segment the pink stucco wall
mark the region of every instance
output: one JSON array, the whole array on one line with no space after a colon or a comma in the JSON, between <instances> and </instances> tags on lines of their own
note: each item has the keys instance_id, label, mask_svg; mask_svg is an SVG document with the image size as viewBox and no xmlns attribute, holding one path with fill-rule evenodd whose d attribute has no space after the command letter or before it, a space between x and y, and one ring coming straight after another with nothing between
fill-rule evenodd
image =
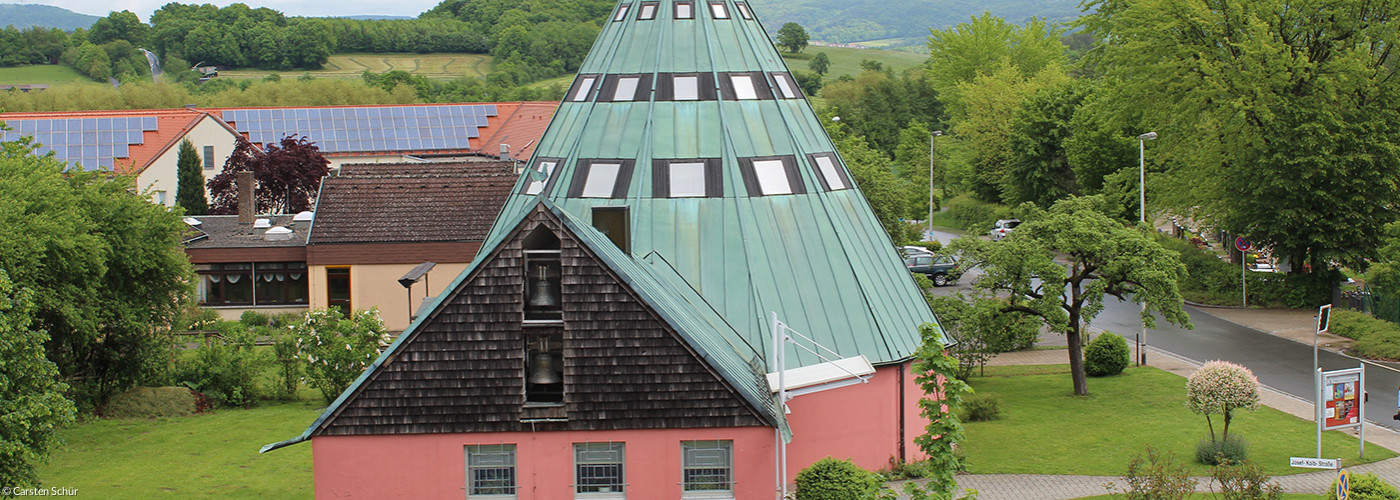
<instances>
[{"instance_id":1,"label":"pink stucco wall","mask_svg":"<svg viewBox=\"0 0 1400 500\"><path fill-rule=\"evenodd\" d=\"M680 442L691 440L733 440L734 448L735 499L767 499L775 497L776 445L772 427L741 427L737 428L397 435L367 436L320 436L312 439L317 498L465 498L464 445L516 444L519 499L572 499L573 442L625 442L628 499L680 498ZM899 414L905 413L905 451L907 459L923 458L912 439L923 432L926 421L918 415L917 399L922 395L908 364L878 368L870 382L797 397L789 403L794 438L788 446L788 484L806 466L826 456L853 460L866 469L880 469L900 454ZM900 370L905 370L903 400L900 404Z\"/></svg>"}]
</instances>

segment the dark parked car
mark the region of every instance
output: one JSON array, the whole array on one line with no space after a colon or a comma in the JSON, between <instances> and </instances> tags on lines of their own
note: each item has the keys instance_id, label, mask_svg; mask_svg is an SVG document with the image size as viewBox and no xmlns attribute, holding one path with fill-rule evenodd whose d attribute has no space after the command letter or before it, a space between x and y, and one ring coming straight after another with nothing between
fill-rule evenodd
<instances>
[{"instance_id":1,"label":"dark parked car","mask_svg":"<svg viewBox=\"0 0 1400 500\"><path fill-rule=\"evenodd\" d=\"M932 280L935 286L946 286L957 281L961 274L956 260L949 256L921 255L907 258L905 262L909 271L924 274Z\"/></svg>"}]
</instances>

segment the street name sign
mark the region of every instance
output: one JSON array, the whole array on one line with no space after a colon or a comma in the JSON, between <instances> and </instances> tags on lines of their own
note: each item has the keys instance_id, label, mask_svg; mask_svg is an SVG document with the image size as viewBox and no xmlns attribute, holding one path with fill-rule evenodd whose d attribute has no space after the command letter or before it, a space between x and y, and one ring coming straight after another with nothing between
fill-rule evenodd
<instances>
[{"instance_id":1,"label":"street name sign","mask_svg":"<svg viewBox=\"0 0 1400 500\"><path fill-rule=\"evenodd\" d=\"M1326 469L1338 469L1341 464L1341 459L1330 459L1303 457L1290 457L1290 467Z\"/></svg>"}]
</instances>

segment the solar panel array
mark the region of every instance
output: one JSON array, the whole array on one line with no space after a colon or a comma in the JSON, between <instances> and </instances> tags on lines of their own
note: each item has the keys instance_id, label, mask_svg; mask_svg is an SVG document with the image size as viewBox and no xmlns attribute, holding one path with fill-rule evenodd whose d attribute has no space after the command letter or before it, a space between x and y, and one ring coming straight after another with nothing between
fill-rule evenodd
<instances>
[{"instance_id":1,"label":"solar panel array","mask_svg":"<svg viewBox=\"0 0 1400 500\"><path fill-rule=\"evenodd\" d=\"M0 131L0 141L13 141L24 135L32 137L41 145L35 152L41 155L52 152L59 161L81 165L84 170L112 169L115 158L126 158L130 156L129 146L144 144L143 132L158 130L158 119L153 116L78 118L12 119L5 120L12 130Z\"/></svg>"},{"instance_id":2,"label":"solar panel array","mask_svg":"<svg viewBox=\"0 0 1400 500\"><path fill-rule=\"evenodd\" d=\"M305 136L324 152L351 152L470 149L468 139L479 137L478 127L487 126L487 117L496 116L497 110L495 105L453 105L421 106L393 106L325 108L241 109L223 111L223 119L231 123L237 131L248 134L249 140L255 143L275 144L288 134Z\"/></svg>"}]
</instances>

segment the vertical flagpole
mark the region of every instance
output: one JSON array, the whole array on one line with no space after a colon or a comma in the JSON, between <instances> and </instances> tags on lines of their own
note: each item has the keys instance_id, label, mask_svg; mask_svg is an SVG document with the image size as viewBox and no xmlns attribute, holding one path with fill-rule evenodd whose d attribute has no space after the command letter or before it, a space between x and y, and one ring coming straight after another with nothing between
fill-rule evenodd
<instances>
[{"instance_id":1,"label":"vertical flagpole","mask_svg":"<svg viewBox=\"0 0 1400 500\"><path fill-rule=\"evenodd\" d=\"M781 329L783 325L779 320L776 312L771 312L772 320L772 325L775 364L778 372L778 402L780 415L786 415L786 400L787 402L785 379L785 335ZM787 463L786 450L786 442L781 442L781 437L778 457L779 467L779 500L787 498L786 481L786 467Z\"/></svg>"}]
</instances>

